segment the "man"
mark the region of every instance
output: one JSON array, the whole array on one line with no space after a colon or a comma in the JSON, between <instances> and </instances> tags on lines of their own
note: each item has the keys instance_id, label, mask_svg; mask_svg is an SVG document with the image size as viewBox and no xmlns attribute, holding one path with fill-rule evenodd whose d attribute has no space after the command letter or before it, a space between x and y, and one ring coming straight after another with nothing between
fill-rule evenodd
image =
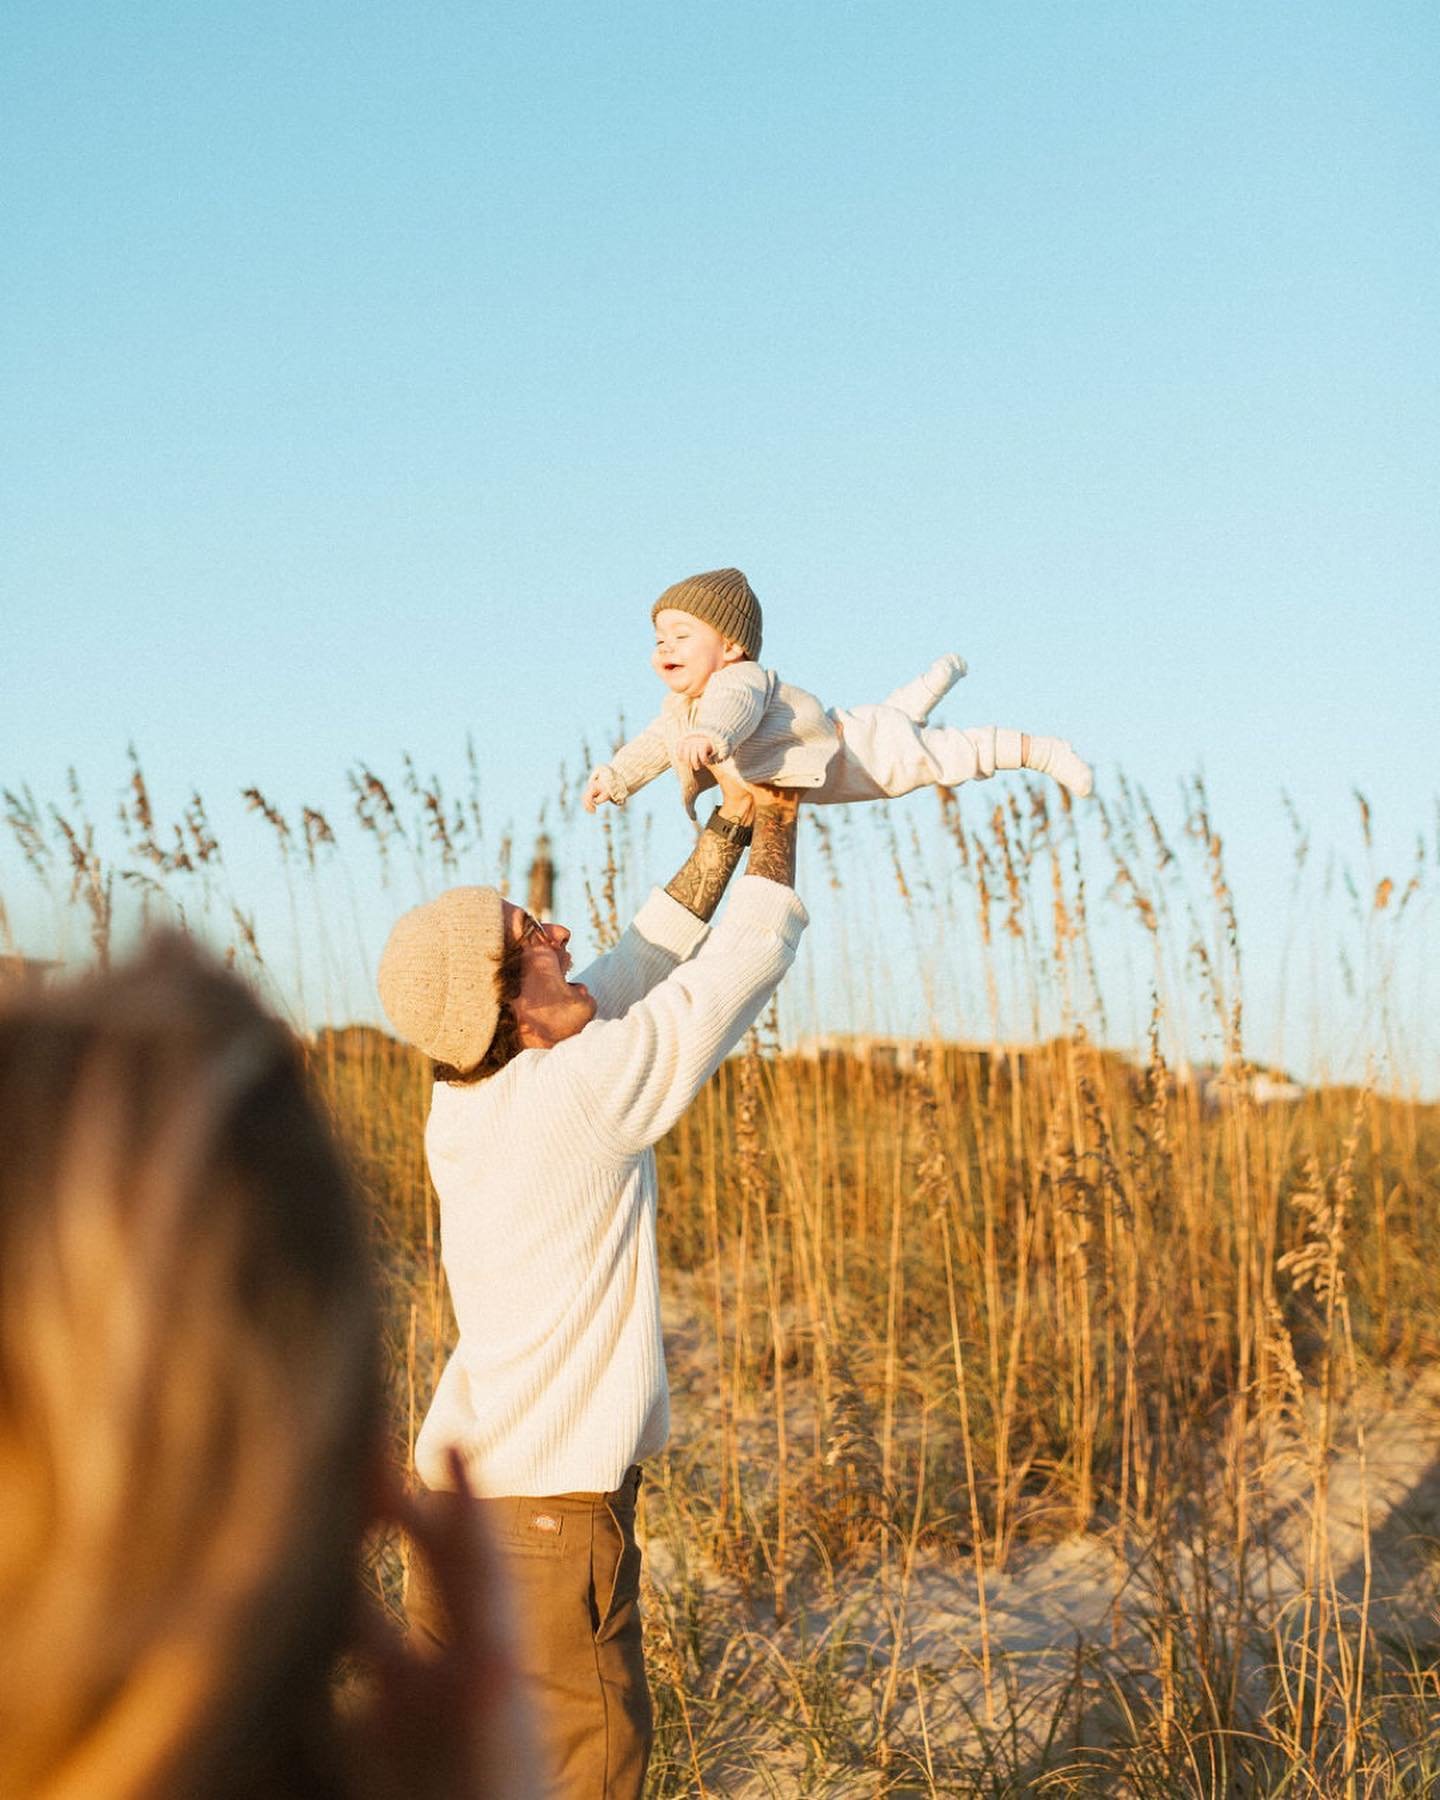
<instances>
[{"instance_id":1,"label":"man","mask_svg":"<svg viewBox=\"0 0 1440 1800\"><path fill-rule=\"evenodd\" d=\"M640 1461L668 1441L668 1395L659 1308L654 1147L761 1011L793 959L807 916L793 889L798 796L725 779L720 806L674 879L645 902L616 948L572 982L567 929L538 922L490 888L455 888L398 920L380 963L380 995L396 1029L435 1061L437 1077L426 1136L427 1158L441 1206L442 1254L460 1334L417 1441L416 1466L429 1488L455 1486L446 1448L455 1444L509 1578L517 1620L517 1657L556 1794L587 1800L639 1800L653 1729L638 1610L640 1555L633 1530ZM437 1638L445 1634L443 1611L412 1582L411 1621ZM749 863L717 928L707 926L748 842Z\"/></svg>"}]
</instances>

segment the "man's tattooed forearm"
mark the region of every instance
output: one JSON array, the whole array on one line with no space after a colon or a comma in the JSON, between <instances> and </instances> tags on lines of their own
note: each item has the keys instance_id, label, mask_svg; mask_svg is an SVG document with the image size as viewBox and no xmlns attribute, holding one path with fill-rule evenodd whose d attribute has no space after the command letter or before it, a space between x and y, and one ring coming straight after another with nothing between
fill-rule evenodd
<instances>
[{"instance_id":1,"label":"man's tattooed forearm","mask_svg":"<svg viewBox=\"0 0 1440 1800\"><path fill-rule=\"evenodd\" d=\"M793 887L796 867L797 810L793 806L784 808L761 807L757 811L746 874L761 876L785 886Z\"/></svg>"},{"instance_id":2,"label":"man's tattooed forearm","mask_svg":"<svg viewBox=\"0 0 1440 1800\"><path fill-rule=\"evenodd\" d=\"M741 846L731 843L716 832L702 831L690 856L666 888L668 893L701 920L707 921L712 918L742 853Z\"/></svg>"}]
</instances>

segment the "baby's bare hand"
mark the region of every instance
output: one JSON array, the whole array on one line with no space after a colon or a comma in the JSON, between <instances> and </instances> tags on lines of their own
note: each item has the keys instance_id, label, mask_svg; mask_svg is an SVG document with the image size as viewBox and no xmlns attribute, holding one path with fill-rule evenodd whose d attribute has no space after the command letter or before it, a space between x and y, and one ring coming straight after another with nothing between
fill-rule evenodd
<instances>
[{"instance_id":1,"label":"baby's bare hand","mask_svg":"<svg viewBox=\"0 0 1440 1800\"><path fill-rule=\"evenodd\" d=\"M676 750L680 759L694 771L717 760L714 744L708 736L702 733L689 733L680 739Z\"/></svg>"},{"instance_id":2,"label":"baby's bare hand","mask_svg":"<svg viewBox=\"0 0 1440 1800\"><path fill-rule=\"evenodd\" d=\"M592 814L597 810L598 805L610 800L608 786L601 774L597 771L592 774L582 797L582 804L586 812Z\"/></svg>"}]
</instances>

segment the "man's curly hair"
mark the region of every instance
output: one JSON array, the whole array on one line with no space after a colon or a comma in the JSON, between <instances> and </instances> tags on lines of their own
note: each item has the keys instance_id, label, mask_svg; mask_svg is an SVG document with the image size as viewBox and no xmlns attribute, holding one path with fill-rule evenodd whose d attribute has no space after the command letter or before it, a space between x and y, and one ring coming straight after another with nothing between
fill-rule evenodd
<instances>
[{"instance_id":1,"label":"man's curly hair","mask_svg":"<svg viewBox=\"0 0 1440 1800\"><path fill-rule=\"evenodd\" d=\"M523 1047L512 1003L520 992L524 952L523 943L508 940L496 972L500 1008L495 1032L485 1054L478 1063L466 1071L440 1061L433 1062L433 1073L435 1081L458 1085L468 1085L487 1079L520 1053Z\"/></svg>"}]
</instances>

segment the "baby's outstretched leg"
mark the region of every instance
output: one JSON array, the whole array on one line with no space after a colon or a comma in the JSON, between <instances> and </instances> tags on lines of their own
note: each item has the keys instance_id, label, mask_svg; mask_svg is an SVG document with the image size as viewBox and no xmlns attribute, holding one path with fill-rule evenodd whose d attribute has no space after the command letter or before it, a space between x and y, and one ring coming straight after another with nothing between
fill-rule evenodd
<instances>
[{"instance_id":1,"label":"baby's outstretched leg","mask_svg":"<svg viewBox=\"0 0 1440 1800\"><path fill-rule=\"evenodd\" d=\"M882 704L902 712L917 725L925 723L933 709L956 682L966 674L966 664L958 654L947 653L936 660L926 672L893 691Z\"/></svg>"},{"instance_id":2,"label":"baby's outstretched leg","mask_svg":"<svg viewBox=\"0 0 1440 1800\"><path fill-rule=\"evenodd\" d=\"M991 726L975 728L922 727L897 708L887 705L867 705L831 713L841 731L841 745L823 785L810 796L814 802L831 803L897 797L927 785L955 786L994 775L998 770L1028 768L1047 773L1080 797L1091 792L1092 773L1066 742Z\"/></svg>"},{"instance_id":3,"label":"baby's outstretched leg","mask_svg":"<svg viewBox=\"0 0 1440 1800\"><path fill-rule=\"evenodd\" d=\"M822 786L810 798L819 804L895 798L926 785L956 785L994 772L992 743L989 767L981 767L981 752L986 746L971 741L969 734L946 728L923 728L900 709L886 704L834 710L831 715L840 729L841 743Z\"/></svg>"}]
</instances>

